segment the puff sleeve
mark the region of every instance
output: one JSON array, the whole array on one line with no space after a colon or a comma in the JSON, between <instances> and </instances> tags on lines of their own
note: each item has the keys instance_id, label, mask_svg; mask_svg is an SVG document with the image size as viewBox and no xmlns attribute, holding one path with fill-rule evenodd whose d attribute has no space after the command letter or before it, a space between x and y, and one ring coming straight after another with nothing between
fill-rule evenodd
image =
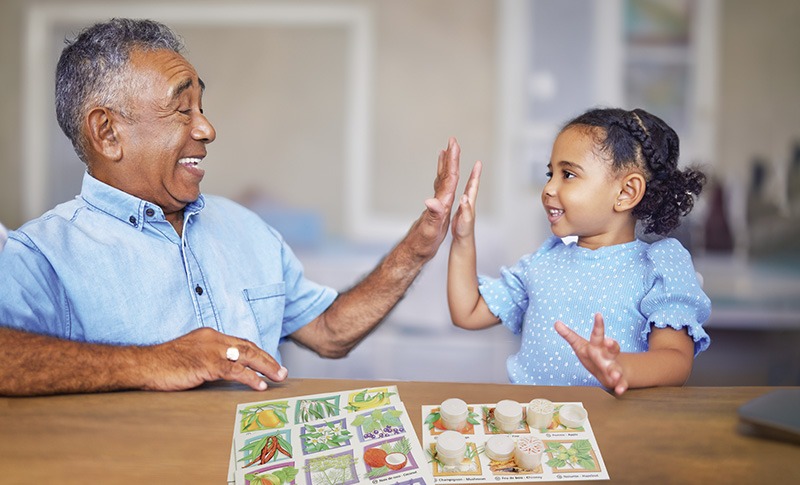
<instances>
[{"instance_id":1,"label":"puff sleeve","mask_svg":"<svg viewBox=\"0 0 800 485\"><path fill-rule=\"evenodd\" d=\"M503 325L516 334L521 333L526 311L529 305L529 289L526 285L527 274L533 261L554 247L561 240L552 235L535 253L524 256L511 267L501 267L499 278L491 278L484 276L479 276L479 291L491 312L502 321Z\"/></svg>"},{"instance_id":2,"label":"puff sleeve","mask_svg":"<svg viewBox=\"0 0 800 485\"><path fill-rule=\"evenodd\" d=\"M645 280L650 286L640 304L641 313L647 318L648 323L642 331L641 336L646 342L652 327L663 328L670 327L677 330L685 328L694 341L695 356L709 347L710 338L702 326L708 319L711 311L711 302L700 286L689 252L675 239L668 238L652 244L645 253L649 261Z\"/></svg>"}]
</instances>

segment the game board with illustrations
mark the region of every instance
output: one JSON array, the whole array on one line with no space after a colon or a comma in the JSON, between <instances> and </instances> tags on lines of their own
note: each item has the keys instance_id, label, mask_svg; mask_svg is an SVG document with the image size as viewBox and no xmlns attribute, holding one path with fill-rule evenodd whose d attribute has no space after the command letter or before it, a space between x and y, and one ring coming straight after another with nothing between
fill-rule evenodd
<instances>
[{"instance_id":1,"label":"game board with illustrations","mask_svg":"<svg viewBox=\"0 0 800 485\"><path fill-rule=\"evenodd\" d=\"M550 413L544 421L538 420L537 428L528 424L527 413L531 411L522 404L522 418L514 421L513 431L503 431L495 417L496 404L468 404L466 424L456 432L447 428L444 424L439 405L422 405L422 446L425 451L436 483L480 483L591 480L605 480L609 477L588 418L588 414L581 403L552 403L545 401L551 406ZM444 440L437 444L444 433L448 440L454 432L463 436L455 436L464 443L456 463L444 459ZM578 411L583 418L580 422L570 422L567 418L567 411Z\"/></svg>"},{"instance_id":2,"label":"game board with illustrations","mask_svg":"<svg viewBox=\"0 0 800 485\"><path fill-rule=\"evenodd\" d=\"M388 386L241 404L237 406L234 434L228 481L237 485L328 484L387 484L430 485L434 483L426 457L395 386Z\"/></svg>"}]
</instances>

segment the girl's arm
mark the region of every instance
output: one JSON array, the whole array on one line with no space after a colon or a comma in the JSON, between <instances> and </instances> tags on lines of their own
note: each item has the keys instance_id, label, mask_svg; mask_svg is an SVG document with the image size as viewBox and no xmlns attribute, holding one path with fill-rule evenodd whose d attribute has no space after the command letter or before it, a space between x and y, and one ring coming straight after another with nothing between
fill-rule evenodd
<instances>
[{"instance_id":1,"label":"girl's arm","mask_svg":"<svg viewBox=\"0 0 800 485\"><path fill-rule=\"evenodd\" d=\"M604 335L604 324L602 316L598 313L595 317L594 326L589 340L584 339L561 322L556 322L555 329L572 347L582 364L606 387L620 395L630 388L636 388L660 386L680 386L685 383L691 372L694 354L694 342L685 330L677 330L670 328L653 328L649 338L649 348L646 352L632 353L621 353L618 342Z\"/></svg>"},{"instance_id":2,"label":"girl's arm","mask_svg":"<svg viewBox=\"0 0 800 485\"><path fill-rule=\"evenodd\" d=\"M447 285L448 303L452 321L456 326L467 329L483 329L500 322L491 312L479 292L476 265L476 253L474 233L475 217L475 205L482 166L479 160L473 168L452 223L452 240L448 265L448 281Z\"/></svg>"}]
</instances>

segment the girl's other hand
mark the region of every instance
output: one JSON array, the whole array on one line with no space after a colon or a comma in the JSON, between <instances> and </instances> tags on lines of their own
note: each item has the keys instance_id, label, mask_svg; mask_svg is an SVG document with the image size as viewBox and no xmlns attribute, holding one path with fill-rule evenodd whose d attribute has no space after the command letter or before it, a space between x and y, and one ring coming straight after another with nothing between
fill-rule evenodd
<instances>
[{"instance_id":1,"label":"girl's other hand","mask_svg":"<svg viewBox=\"0 0 800 485\"><path fill-rule=\"evenodd\" d=\"M604 321L601 314L597 313L594 317L594 326L590 337L588 341L576 333L559 320L555 324L555 329L570 345L584 367L596 377L602 385L609 389L613 389L617 395L623 394L628 388L628 383L618 359L620 352L620 347L617 341L604 335Z\"/></svg>"}]
</instances>

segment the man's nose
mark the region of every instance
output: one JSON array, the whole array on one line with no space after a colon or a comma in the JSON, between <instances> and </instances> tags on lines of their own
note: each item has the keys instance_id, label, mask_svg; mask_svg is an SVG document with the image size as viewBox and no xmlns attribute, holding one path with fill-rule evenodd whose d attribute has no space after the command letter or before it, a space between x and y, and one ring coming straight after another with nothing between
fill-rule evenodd
<instances>
[{"instance_id":1,"label":"man's nose","mask_svg":"<svg viewBox=\"0 0 800 485\"><path fill-rule=\"evenodd\" d=\"M204 114L201 113L197 115L197 120L192 131L192 137L197 140L202 141L205 143L210 143L214 141L216 137L216 132L213 126Z\"/></svg>"}]
</instances>

